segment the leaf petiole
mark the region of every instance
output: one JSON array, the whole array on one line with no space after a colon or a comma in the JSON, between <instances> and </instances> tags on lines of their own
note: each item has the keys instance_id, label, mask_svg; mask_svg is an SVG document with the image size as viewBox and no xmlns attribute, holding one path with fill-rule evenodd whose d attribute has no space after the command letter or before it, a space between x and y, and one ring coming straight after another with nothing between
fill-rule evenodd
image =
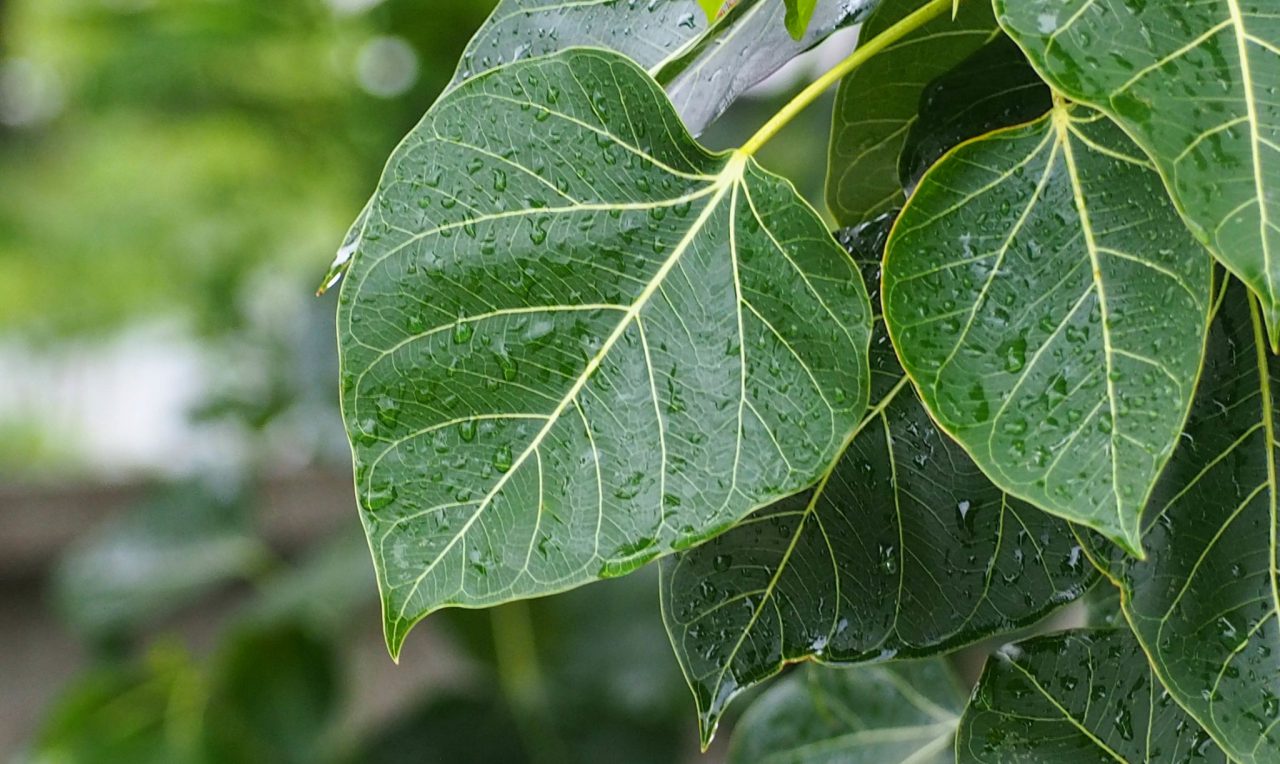
<instances>
[{"instance_id":1,"label":"leaf petiole","mask_svg":"<svg viewBox=\"0 0 1280 764\"><path fill-rule=\"evenodd\" d=\"M801 112L821 96L826 90L880 52L926 24L948 12L954 13L958 8L960 0L933 0L867 42L858 46L854 52L805 88L793 98L750 138L738 150L748 156L753 155Z\"/></svg>"}]
</instances>

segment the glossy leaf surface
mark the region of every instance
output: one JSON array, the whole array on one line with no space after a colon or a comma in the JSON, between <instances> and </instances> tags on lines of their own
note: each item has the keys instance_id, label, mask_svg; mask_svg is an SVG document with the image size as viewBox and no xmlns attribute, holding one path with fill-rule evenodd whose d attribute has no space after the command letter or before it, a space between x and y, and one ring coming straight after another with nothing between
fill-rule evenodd
<instances>
[{"instance_id":1,"label":"glossy leaf surface","mask_svg":"<svg viewBox=\"0 0 1280 764\"><path fill-rule=\"evenodd\" d=\"M1005 647L990 659L960 724L956 761L961 763L1060 762L1067 764L1130 762L1226 762L1226 756L1172 699L1152 674L1141 648L1127 630L1081 630L1035 638Z\"/></svg>"},{"instance_id":2,"label":"glossy leaf surface","mask_svg":"<svg viewBox=\"0 0 1280 764\"><path fill-rule=\"evenodd\" d=\"M921 96L918 117L911 125L898 165L900 182L907 195L911 194L925 172L947 152L964 141L1004 128L1026 123L1044 115L1052 106L1051 92L1028 62L1019 48L1006 35L999 35L951 70L932 81Z\"/></svg>"},{"instance_id":3,"label":"glossy leaf surface","mask_svg":"<svg viewBox=\"0 0 1280 764\"><path fill-rule=\"evenodd\" d=\"M902 205L905 198L896 169L910 129L916 121L920 99L927 85L972 54L998 33L989 2L962 2L955 21L949 15L933 20L871 59L844 79L837 90L829 154L826 201L838 224L854 226ZM923 5L922 0L883 0L861 29L860 36L866 40L884 31Z\"/></svg>"},{"instance_id":4,"label":"glossy leaf surface","mask_svg":"<svg viewBox=\"0 0 1280 764\"><path fill-rule=\"evenodd\" d=\"M1007 496L989 482L956 444L937 430L902 373L886 336L880 331L871 348L873 406L817 488L752 515L740 525L706 544L667 560L663 566L663 616L683 671L693 690L705 743L709 741L726 706L741 692L781 671L785 664L809 658L833 664L930 655L1032 622L1083 592L1095 576L1066 523ZM863 267L867 283L879 283L879 257L892 215L840 238Z\"/></svg>"},{"instance_id":5,"label":"glossy leaf surface","mask_svg":"<svg viewBox=\"0 0 1280 764\"><path fill-rule=\"evenodd\" d=\"M727 108L740 94L837 29L857 22L876 4L876 0L844 0L814 4L809 0L811 20L803 33L793 38L786 23L790 0L745 0L727 5L706 0L577 0L567 3L560 0L503 0L469 43L450 87L501 64L556 52L575 46L601 47L625 55L656 76L668 92L689 129L697 135Z\"/></svg>"},{"instance_id":6,"label":"glossy leaf surface","mask_svg":"<svg viewBox=\"0 0 1280 764\"><path fill-rule=\"evenodd\" d=\"M710 154L690 138L659 87L629 60L605 51L578 49L493 70L446 93L394 154L367 216L340 299L339 320L344 417L354 447L357 491L383 594L387 636L394 654L414 621L447 604L475 607L546 594L628 571L667 552L705 540L754 510L813 484L866 409L870 305L855 266L793 189L740 154Z\"/></svg>"},{"instance_id":7,"label":"glossy leaf surface","mask_svg":"<svg viewBox=\"0 0 1280 764\"><path fill-rule=\"evenodd\" d=\"M1276 465L1277 459L1275 401L1280 360L1266 352L1261 316L1243 286L1233 281L1219 309L1211 332L1204 378L1183 439L1154 494L1146 539L1150 557L1143 563L1117 558L1107 567L1124 590L1124 610L1170 692L1212 733L1234 759L1245 762L1280 761L1280 611Z\"/></svg>"},{"instance_id":8,"label":"glossy leaf surface","mask_svg":"<svg viewBox=\"0 0 1280 764\"><path fill-rule=\"evenodd\" d=\"M1202 0L1198 2L1135 2L1131 0L996 0L1001 23L1024 48L1052 85L1073 99L1091 104L1111 115L1154 158L1186 220L1221 261L1260 296L1273 348L1280 342L1280 96L1280 17L1273 3L1260 0Z\"/></svg>"},{"instance_id":9,"label":"glossy leaf surface","mask_svg":"<svg viewBox=\"0 0 1280 764\"><path fill-rule=\"evenodd\" d=\"M812 666L795 673L762 695L748 710L735 729L729 757L731 764L880 764L888 762L910 762L914 764L945 764L952 761L952 745L963 701L961 693L944 662L939 661L899 663L840 670Z\"/></svg>"},{"instance_id":10,"label":"glossy leaf surface","mask_svg":"<svg viewBox=\"0 0 1280 764\"><path fill-rule=\"evenodd\" d=\"M803 38L813 17L818 0L785 0L786 13L785 18L786 27L792 37L798 40Z\"/></svg>"},{"instance_id":11,"label":"glossy leaf surface","mask_svg":"<svg viewBox=\"0 0 1280 764\"><path fill-rule=\"evenodd\" d=\"M1042 120L962 145L927 173L900 218L888 246L884 287L886 319L895 345L931 413L998 486L1053 513L1099 530L1134 554L1140 551L1139 515L1177 440L1193 394L1207 328L1212 261L1186 230L1161 191L1159 179L1124 135L1097 111L1060 106Z\"/></svg>"}]
</instances>

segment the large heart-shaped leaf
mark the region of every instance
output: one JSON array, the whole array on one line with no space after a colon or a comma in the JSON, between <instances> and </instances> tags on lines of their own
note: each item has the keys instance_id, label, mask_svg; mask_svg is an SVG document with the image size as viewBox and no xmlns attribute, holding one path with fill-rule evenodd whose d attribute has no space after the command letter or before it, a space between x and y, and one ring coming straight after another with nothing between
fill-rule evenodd
<instances>
[{"instance_id":1,"label":"large heart-shaped leaf","mask_svg":"<svg viewBox=\"0 0 1280 764\"><path fill-rule=\"evenodd\" d=\"M709 21L705 9L721 5L692 0L503 0L466 48L451 86L504 63L549 54L575 46L602 47L625 55L656 76L668 92L689 129L697 135L739 96L798 54L838 30L858 21L873 8L878 0L845 0L820 3L803 33L793 39L785 25L790 0L744 0L723 8L720 17Z\"/></svg>"},{"instance_id":2,"label":"large heart-shaped leaf","mask_svg":"<svg viewBox=\"0 0 1280 764\"><path fill-rule=\"evenodd\" d=\"M899 220L888 246L884 282L885 317L894 343L932 414L998 486L1055 514L1099 530L1135 554L1140 554L1139 514L1176 442L1192 398L1208 321L1212 261L1181 224L1156 175L1120 131L1096 111L1059 105L1046 118L960 146L927 173Z\"/></svg>"},{"instance_id":3,"label":"large heart-shaped leaf","mask_svg":"<svg viewBox=\"0 0 1280 764\"><path fill-rule=\"evenodd\" d=\"M958 762L1004 763L1009 762L1166 762L1185 761L1226 762L1226 758L1208 735L1176 704L1152 674L1140 647L1127 630L1083 630L1040 637L1004 647L987 665L960 724L956 749Z\"/></svg>"},{"instance_id":4,"label":"large heart-shaped leaf","mask_svg":"<svg viewBox=\"0 0 1280 764\"><path fill-rule=\"evenodd\" d=\"M1280 17L1273 2L1258 0L1200 0L1196 2L1135 2L1131 0L996 0L1000 20L1054 87L1075 100L1092 104L1114 118L1153 157L1186 220L1220 260L1260 296L1272 347L1280 345L1280 97Z\"/></svg>"},{"instance_id":5,"label":"large heart-shaped leaf","mask_svg":"<svg viewBox=\"0 0 1280 764\"><path fill-rule=\"evenodd\" d=\"M943 661L899 663L845 670L810 667L782 681L759 698L744 715L734 731L729 756L730 764L885 764L892 761L916 764L945 764L952 761L952 745L963 702L961 692Z\"/></svg>"},{"instance_id":6,"label":"large heart-shaped leaf","mask_svg":"<svg viewBox=\"0 0 1280 764\"><path fill-rule=\"evenodd\" d=\"M741 692L781 671L784 664L810 658L829 663L858 663L889 657L926 656L1030 623L1084 591L1095 576L1066 523L1006 496L988 481L957 445L937 430L905 378L882 331L871 352L873 406L815 490L782 501L712 541L668 560L663 567L663 614L677 657L695 695L704 742L708 743L727 704ZM879 258L892 215L842 237L872 285L879 282Z\"/></svg>"},{"instance_id":7,"label":"large heart-shaped leaf","mask_svg":"<svg viewBox=\"0 0 1280 764\"><path fill-rule=\"evenodd\" d=\"M954 20L948 15L928 22L854 71L841 82L836 95L826 190L827 203L837 222L850 227L902 205L905 199L897 173L898 162L911 127L915 123L921 95L932 80L951 69L999 33L989 3L981 1L962 3ZM922 6L922 0L883 0L859 32L866 40L884 31Z\"/></svg>"},{"instance_id":8,"label":"large heart-shaped leaf","mask_svg":"<svg viewBox=\"0 0 1280 764\"><path fill-rule=\"evenodd\" d=\"M357 492L380 580L389 646L395 654L413 622L447 604L474 607L559 591L602 577L620 575L664 553L705 540L754 510L814 483L866 409L870 307L856 267L794 190L741 154L710 154L689 136L659 86L631 61L608 51L576 49L491 70L446 93L393 155L359 234L338 310L343 410L355 457Z\"/></svg>"},{"instance_id":9,"label":"large heart-shaped leaf","mask_svg":"<svg viewBox=\"0 0 1280 764\"><path fill-rule=\"evenodd\" d=\"M1183 438L1153 496L1146 538L1149 557L1144 563L1117 557L1106 566L1123 590L1123 609L1166 686L1238 762L1280 761L1280 589L1277 511L1277 420L1273 403L1280 379L1280 359L1266 352L1264 328L1259 308L1237 281L1226 290L1211 333L1203 381Z\"/></svg>"}]
</instances>

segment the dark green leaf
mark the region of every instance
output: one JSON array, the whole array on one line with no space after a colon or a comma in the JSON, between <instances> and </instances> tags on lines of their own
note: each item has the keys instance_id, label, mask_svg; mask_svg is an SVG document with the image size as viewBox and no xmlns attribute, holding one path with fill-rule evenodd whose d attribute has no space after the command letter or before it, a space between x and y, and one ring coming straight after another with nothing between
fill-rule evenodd
<instances>
[{"instance_id":1,"label":"dark green leaf","mask_svg":"<svg viewBox=\"0 0 1280 764\"><path fill-rule=\"evenodd\" d=\"M331 744L340 686L336 653L330 643L301 628L285 624L267 629L245 631L235 636L224 648L212 671L207 709L203 721L204 746L210 761L231 764L242 762L308 763L323 760Z\"/></svg>"},{"instance_id":2,"label":"dark green leaf","mask_svg":"<svg viewBox=\"0 0 1280 764\"><path fill-rule=\"evenodd\" d=\"M1210 300L1211 260L1180 223L1153 172L1125 136L1099 113L1080 107L1059 106L1046 118L958 147L926 175L898 222L888 247L884 285L886 320L895 345L932 414L998 486L1053 513L1099 530L1134 554L1140 554L1139 515L1182 430L1201 361Z\"/></svg>"},{"instance_id":3,"label":"dark green leaf","mask_svg":"<svg viewBox=\"0 0 1280 764\"><path fill-rule=\"evenodd\" d=\"M1280 761L1280 639L1277 542L1276 419L1273 403L1280 378L1280 359L1265 352L1264 327L1257 305L1237 281L1226 292L1211 332L1203 381L1183 438L1153 496L1146 541L1150 558L1142 563L1116 557L1107 567L1124 591L1124 610L1168 689L1238 762Z\"/></svg>"},{"instance_id":4,"label":"dark green leaf","mask_svg":"<svg viewBox=\"0 0 1280 764\"><path fill-rule=\"evenodd\" d=\"M996 0L1001 22L1054 87L1072 99L1093 105L1115 118L1154 159L1185 219L1221 261L1260 296L1272 347L1280 343L1280 99L1280 17L1272 0L1203 0L1196 2L1139 2L1124 0Z\"/></svg>"},{"instance_id":5,"label":"dark green leaf","mask_svg":"<svg viewBox=\"0 0 1280 764\"><path fill-rule=\"evenodd\" d=\"M725 530L751 511L813 484L866 409L870 305L855 266L792 188L741 154L709 154L688 136L659 87L629 60L609 52L578 49L493 70L448 92L392 157L360 236L338 306L344 415L355 453L357 490L382 589L388 642L395 654L412 624L438 607L487 605L560 591L603 577L613 576Z\"/></svg>"},{"instance_id":6,"label":"dark green leaf","mask_svg":"<svg viewBox=\"0 0 1280 764\"><path fill-rule=\"evenodd\" d=\"M899 179L908 196L913 192L923 174L947 152L964 141L984 135L995 130L1031 121L1045 114L1052 106L1051 93L1016 45L1006 36L1000 35L953 69L931 82L921 97L918 118L912 122L899 163Z\"/></svg>"},{"instance_id":7,"label":"dark green leaf","mask_svg":"<svg viewBox=\"0 0 1280 764\"><path fill-rule=\"evenodd\" d=\"M1007 764L1011 762L1060 762L1067 764L1130 762L1226 762L1226 758L1207 735L1176 704L1153 675L1138 644L1127 630L1083 630L1040 637L1007 646L990 659L960 724L957 743L957 761Z\"/></svg>"},{"instance_id":8,"label":"dark green leaf","mask_svg":"<svg viewBox=\"0 0 1280 764\"><path fill-rule=\"evenodd\" d=\"M885 764L892 761L915 764L945 764L952 761L952 745L963 702L961 692L942 660L838 670L811 666L776 684L750 707L734 731L729 757L732 764Z\"/></svg>"},{"instance_id":9,"label":"dark green leaf","mask_svg":"<svg viewBox=\"0 0 1280 764\"><path fill-rule=\"evenodd\" d=\"M673 646L695 696L704 742L708 743L725 708L737 694L781 671L785 663L811 658L828 663L854 663L887 658L926 656L1030 623L1083 592L1094 576L1067 524L1008 497L991 484L956 445L936 429L905 378L882 331L872 345L873 408L815 490L782 501L708 543L670 559L663 567L663 613ZM865 271L867 283L879 283L879 259L892 215L842 238Z\"/></svg>"},{"instance_id":10,"label":"dark green leaf","mask_svg":"<svg viewBox=\"0 0 1280 764\"><path fill-rule=\"evenodd\" d=\"M911 125L916 121L921 95L929 83L968 57L998 33L989 2L962 2L956 20L946 16L930 22L873 58L842 81L836 96L826 192L827 204L840 225L855 225L902 205L905 198L896 171ZM922 0L883 0L859 32L865 40L876 36L923 5Z\"/></svg>"},{"instance_id":11,"label":"dark green leaf","mask_svg":"<svg viewBox=\"0 0 1280 764\"><path fill-rule=\"evenodd\" d=\"M786 28L794 39L798 40L802 39L813 17L818 0L785 0L785 6L786 10L785 19Z\"/></svg>"}]
</instances>

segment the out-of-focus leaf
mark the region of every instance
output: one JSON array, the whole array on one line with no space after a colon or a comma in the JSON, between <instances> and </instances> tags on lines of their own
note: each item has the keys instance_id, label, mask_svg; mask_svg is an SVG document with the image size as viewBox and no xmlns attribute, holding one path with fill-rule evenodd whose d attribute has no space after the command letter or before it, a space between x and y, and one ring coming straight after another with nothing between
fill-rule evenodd
<instances>
[{"instance_id":1,"label":"out-of-focus leaf","mask_svg":"<svg viewBox=\"0 0 1280 764\"><path fill-rule=\"evenodd\" d=\"M1259 295L1273 350L1280 346L1280 100L1280 18L1273 0L1200 0L1196 2L1135 2L1131 0L996 0L1001 23L1055 88L1074 100L1093 105L1115 119L1154 160L1184 218L1224 265Z\"/></svg>"},{"instance_id":2,"label":"out-of-focus leaf","mask_svg":"<svg viewBox=\"0 0 1280 764\"><path fill-rule=\"evenodd\" d=\"M896 170L911 127L916 121L922 93L930 82L951 69L999 33L988 1L962 2L956 19L946 16L931 21L876 56L845 78L837 90L827 172L826 201L838 224L854 226L902 205L905 198ZM883 0L859 33L866 40L884 31L923 5L922 0Z\"/></svg>"},{"instance_id":3,"label":"out-of-focus leaf","mask_svg":"<svg viewBox=\"0 0 1280 764\"><path fill-rule=\"evenodd\" d=\"M107 637L129 631L158 616L189 603L212 588L253 572L269 561L269 552L252 531L242 497L228 499L196 485L168 488L164 495L92 533L61 559L55 574L54 589L58 609L73 627L91 637Z\"/></svg>"},{"instance_id":4,"label":"out-of-focus leaf","mask_svg":"<svg viewBox=\"0 0 1280 764\"><path fill-rule=\"evenodd\" d=\"M1127 630L1078 631L1039 637L1007 646L990 659L960 724L956 761L996 764L1041 762L1066 764L1130 762L1227 762L1226 758L1207 735L1172 699L1154 676L1138 643Z\"/></svg>"},{"instance_id":5,"label":"out-of-focus leaf","mask_svg":"<svg viewBox=\"0 0 1280 764\"><path fill-rule=\"evenodd\" d=\"M142 665L98 668L87 673L62 695L47 717L32 747L32 758L39 762L74 762L78 764L196 764L202 761L199 739L205 689L202 677L184 653L165 647L156 649Z\"/></svg>"},{"instance_id":6,"label":"out-of-focus leaf","mask_svg":"<svg viewBox=\"0 0 1280 764\"><path fill-rule=\"evenodd\" d=\"M1112 554L1095 542L1090 547L1122 589L1125 614L1171 694L1211 733L1233 759L1243 762L1274 762L1280 755L1280 595L1277 506L1278 497L1275 395L1280 391L1280 359L1267 353L1262 313L1243 285L1233 279L1222 297L1209 338L1204 376L1183 438L1153 495L1144 538L1149 558L1143 563Z\"/></svg>"},{"instance_id":7,"label":"out-of-focus leaf","mask_svg":"<svg viewBox=\"0 0 1280 764\"><path fill-rule=\"evenodd\" d=\"M376 581L369 568L369 550L367 541L354 524L337 538L329 541L295 565L264 581L245 614L246 621L257 623L306 623L321 633L336 633L347 627L360 612L374 607L378 599Z\"/></svg>"},{"instance_id":8,"label":"out-of-focus leaf","mask_svg":"<svg viewBox=\"0 0 1280 764\"><path fill-rule=\"evenodd\" d=\"M211 761L248 764L262 762L309 764L326 759L331 748L332 725L341 692L337 658L332 645L305 629L287 624L266 629L245 630L235 635L223 649L211 669L208 705L203 722L203 742Z\"/></svg>"},{"instance_id":9,"label":"out-of-focus leaf","mask_svg":"<svg viewBox=\"0 0 1280 764\"><path fill-rule=\"evenodd\" d=\"M354 447L357 491L381 586L388 644L395 655L412 624L443 606L477 607L557 592L625 573L657 557L704 540L758 508L811 485L866 409L870 308L858 270L793 188L740 153L710 154L686 133L661 90L633 62L608 51L576 49L491 70L449 91L392 156L343 285L338 314L344 417Z\"/></svg>"},{"instance_id":10,"label":"out-of-focus leaf","mask_svg":"<svg viewBox=\"0 0 1280 764\"><path fill-rule=\"evenodd\" d=\"M529 762L530 758L522 746L520 732L508 710L495 695L482 695L446 694L409 711L404 716L373 735L350 760L351 764L460 764L464 762L514 764Z\"/></svg>"},{"instance_id":11,"label":"out-of-focus leaf","mask_svg":"<svg viewBox=\"0 0 1280 764\"><path fill-rule=\"evenodd\" d=\"M758 512L727 533L663 563L663 615L674 649L697 702L704 744L708 743L725 708L739 693L783 670L784 664L810 658L830 664L868 662L891 657L924 657L1031 623L1081 594L1095 577L1067 523L1006 495L990 482L956 444L936 428L903 374L882 329L872 342L873 409L817 488ZM887 215L871 224L837 235L863 269L866 283L879 284L880 256L894 216Z\"/></svg>"},{"instance_id":12,"label":"out-of-focus leaf","mask_svg":"<svg viewBox=\"0 0 1280 764\"><path fill-rule=\"evenodd\" d=\"M885 764L889 762L910 762L914 764L945 764L952 761L952 744L963 704L961 692L943 661L907 662L840 670L813 666L797 672L762 695L746 712L734 731L730 752L730 764Z\"/></svg>"},{"instance_id":13,"label":"out-of-focus leaf","mask_svg":"<svg viewBox=\"0 0 1280 764\"><path fill-rule=\"evenodd\" d=\"M1045 114L1052 106L1051 92L1028 62L1022 52L1007 36L999 35L953 69L930 82L921 97L918 117L911 125L899 162L899 177L906 194L910 195L925 172L947 152L964 141L984 135L995 130L1031 121Z\"/></svg>"},{"instance_id":14,"label":"out-of-focus leaf","mask_svg":"<svg viewBox=\"0 0 1280 764\"><path fill-rule=\"evenodd\" d=\"M1098 530L1134 554L1141 554L1139 516L1181 433L1198 376L1208 322L1212 261L1184 228L1145 158L1113 123L1087 107L1061 105L1035 123L1000 131L955 149L927 173L899 219L888 246L883 289L886 322L904 366L933 416L999 487L1054 514Z\"/></svg>"}]
</instances>

